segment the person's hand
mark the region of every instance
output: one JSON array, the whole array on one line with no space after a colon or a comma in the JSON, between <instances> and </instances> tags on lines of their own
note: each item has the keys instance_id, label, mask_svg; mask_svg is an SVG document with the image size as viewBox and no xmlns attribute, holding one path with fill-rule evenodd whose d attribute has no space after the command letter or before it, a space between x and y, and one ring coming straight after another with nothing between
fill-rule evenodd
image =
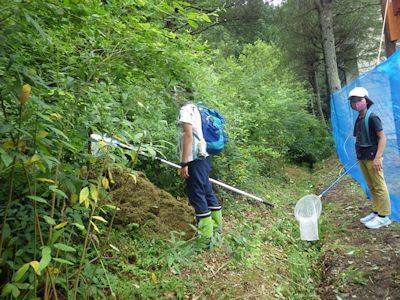
<instances>
[{"instance_id":1,"label":"person's hand","mask_svg":"<svg viewBox=\"0 0 400 300\"><path fill-rule=\"evenodd\" d=\"M180 170L180 177L183 179L187 179L189 176L188 170L188 166L184 166L186 167L182 167Z\"/></svg>"},{"instance_id":2,"label":"person's hand","mask_svg":"<svg viewBox=\"0 0 400 300\"><path fill-rule=\"evenodd\" d=\"M380 157L375 157L375 159L373 161L373 169L377 171L380 171L382 168L382 158Z\"/></svg>"}]
</instances>

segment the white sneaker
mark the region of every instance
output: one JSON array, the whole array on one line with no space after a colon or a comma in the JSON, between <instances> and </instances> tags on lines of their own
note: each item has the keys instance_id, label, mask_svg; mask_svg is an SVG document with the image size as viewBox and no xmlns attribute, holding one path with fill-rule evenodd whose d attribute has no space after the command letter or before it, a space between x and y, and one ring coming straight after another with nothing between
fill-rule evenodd
<instances>
[{"instance_id":1,"label":"white sneaker","mask_svg":"<svg viewBox=\"0 0 400 300\"><path fill-rule=\"evenodd\" d=\"M370 213L370 214L360 219L360 222L364 224L365 224L370 221L378 215L374 213Z\"/></svg>"},{"instance_id":2,"label":"white sneaker","mask_svg":"<svg viewBox=\"0 0 400 300\"><path fill-rule=\"evenodd\" d=\"M381 217L377 216L370 221L365 224L366 227L372 229L377 229L382 227L387 226L391 224L391 222L390 218L386 216L387 217Z\"/></svg>"}]
</instances>

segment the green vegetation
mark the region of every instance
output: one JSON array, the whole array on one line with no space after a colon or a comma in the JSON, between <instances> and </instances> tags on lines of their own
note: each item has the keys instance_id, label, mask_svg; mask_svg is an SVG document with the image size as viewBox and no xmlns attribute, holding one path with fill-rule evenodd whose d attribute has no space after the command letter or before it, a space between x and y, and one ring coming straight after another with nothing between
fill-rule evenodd
<instances>
[{"instance_id":1,"label":"green vegetation","mask_svg":"<svg viewBox=\"0 0 400 300\"><path fill-rule=\"evenodd\" d=\"M157 238L150 239L133 230L121 232L119 227L112 233L112 242L120 251L109 251L109 258L110 280L116 294L124 299L132 295L142 298L167 299L194 297L209 297L215 294L222 298L249 297L297 299L318 299L317 290L320 278L319 263L320 245L304 243L298 239L298 225L292 214L292 207L299 197L308 191L312 179L307 175L307 171L295 168L290 171L304 177L304 187L298 188L294 184L273 180L263 183L264 190L269 190L267 196L282 209L273 210L261 204L249 203L244 200L236 200L231 197L224 197L224 213L225 217L224 238L222 244L217 243L209 252L200 251L192 240L182 241L177 233L171 233L171 239L161 240Z\"/></svg>"},{"instance_id":2,"label":"green vegetation","mask_svg":"<svg viewBox=\"0 0 400 300\"><path fill-rule=\"evenodd\" d=\"M197 7L192 2L165 0L29 1L11 0L0 7L0 199L1 234L0 241L0 293L3 298L42 299L133 298L169 299L212 295L218 290L222 298L240 298L244 292L255 297L318 299L317 291L320 275L318 267L319 245L308 245L298 241L298 227L292 215L293 203L303 195L312 191L310 174L291 165L305 163L310 167L333 152L331 133L307 110L312 91L288 67L283 50L270 40L276 33L276 28L267 26L274 9L259 1L247 1L262 9L251 27L257 29L257 36L250 36L246 30L228 30L228 40L220 43L211 40L212 49L205 40L216 36L198 33L220 16L251 18L250 11L240 7L211 9L205 0ZM193 90L192 98L220 110L226 119L229 142L223 154L215 158L214 176L265 198L278 205L274 210L234 197L222 190L217 191L223 201L226 226L223 240L214 241L210 252L199 251L194 242L180 232L172 232L169 239L145 236L136 222L122 228L114 223L119 209L111 197L114 170L121 170L137 181L137 171L143 171L151 181L176 196L183 196L183 184L168 167L156 165L153 160L156 154L173 160L177 159L176 138L177 97L190 97L183 90ZM91 133L106 134L133 145L137 151L129 151L102 144L100 154L91 154L89 138Z\"/></svg>"}]
</instances>

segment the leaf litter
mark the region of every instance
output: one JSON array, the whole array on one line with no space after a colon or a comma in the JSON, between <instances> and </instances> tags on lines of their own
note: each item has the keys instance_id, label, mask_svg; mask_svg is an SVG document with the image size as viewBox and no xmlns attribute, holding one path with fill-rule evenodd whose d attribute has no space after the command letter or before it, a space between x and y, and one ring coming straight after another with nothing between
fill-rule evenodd
<instances>
[{"instance_id":1,"label":"leaf litter","mask_svg":"<svg viewBox=\"0 0 400 300\"><path fill-rule=\"evenodd\" d=\"M327 212L327 220L331 228L337 228L325 234L322 259L323 275L320 291L321 299L348 299L352 298L363 299L400 299L400 285L399 274L400 256L396 251L400 246L398 231L400 227L398 223L393 222L389 227L376 230L367 229L359 222L360 218L369 212L370 204L358 188L354 189L355 183L352 179L346 179L333 188L323 202L332 204L331 211ZM348 251L344 250L349 247L353 250ZM351 260L347 259L351 255Z\"/></svg>"},{"instance_id":2,"label":"leaf litter","mask_svg":"<svg viewBox=\"0 0 400 300\"><path fill-rule=\"evenodd\" d=\"M113 204L119 206L119 210L116 216L115 223L127 226L131 225L134 229L136 227L146 235L168 238L171 231L186 232L185 238L191 238L194 232L190 224L194 224L194 215L193 210L186 200L173 197L172 195L156 186L147 179L143 173L138 172L135 176L131 176L132 174L117 170L113 170L113 182L111 185L111 195Z\"/></svg>"}]
</instances>

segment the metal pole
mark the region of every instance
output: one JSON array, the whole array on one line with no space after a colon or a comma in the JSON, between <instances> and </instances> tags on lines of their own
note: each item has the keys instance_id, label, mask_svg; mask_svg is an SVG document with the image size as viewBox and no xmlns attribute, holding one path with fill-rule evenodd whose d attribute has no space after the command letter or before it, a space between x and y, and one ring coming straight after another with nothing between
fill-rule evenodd
<instances>
[{"instance_id":1,"label":"metal pole","mask_svg":"<svg viewBox=\"0 0 400 300\"><path fill-rule=\"evenodd\" d=\"M357 166L358 161L357 161L349 168L340 176L327 188L319 195L320 198L324 196L325 196L325 194L339 182L356 164Z\"/></svg>"},{"instance_id":2,"label":"metal pole","mask_svg":"<svg viewBox=\"0 0 400 300\"><path fill-rule=\"evenodd\" d=\"M248 193L244 191L238 189L220 181L218 181L212 178L208 178L211 182L221 186L229 190L237 193L250 198L254 200L258 201L270 206L274 206L273 204L263 199ZM176 168L178 169L182 168L180 166L176 164L163 159L158 157L155 157L155 159L166 164Z\"/></svg>"},{"instance_id":3,"label":"metal pole","mask_svg":"<svg viewBox=\"0 0 400 300\"><path fill-rule=\"evenodd\" d=\"M216 180L211 178L208 179L213 183L221 186L231 191L247 197L259 202L263 203L269 206L274 206L274 204L267 201L263 199L246 192L231 186L225 183ZM90 136L92 140L97 142L102 140L108 143L114 144L122 148L126 148L126 149L135 151L136 149L115 139L107 137L103 137L97 134L93 134ZM154 158L159 161L175 168L179 169L182 168L178 165L167 160L157 157ZM143 151L138 154L144 155Z\"/></svg>"}]
</instances>

